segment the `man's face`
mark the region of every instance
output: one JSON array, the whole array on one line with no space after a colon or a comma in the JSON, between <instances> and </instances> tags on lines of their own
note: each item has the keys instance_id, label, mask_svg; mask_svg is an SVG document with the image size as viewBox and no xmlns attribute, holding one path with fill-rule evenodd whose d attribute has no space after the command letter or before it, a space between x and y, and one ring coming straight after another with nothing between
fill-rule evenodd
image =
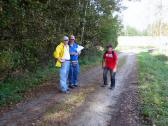
<instances>
[{"instance_id":1,"label":"man's face","mask_svg":"<svg viewBox=\"0 0 168 126\"><path fill-rule=\"evenodd\" d=\"M68 40L64 40L64 44L67 45L68 44Z\"/></svg>"},{"instance_id":2,"label":"man's face","mask_svg":"<svg viewBox=\"0 0 168 126\"><path fill-rule=\"evenodd\" d=\"M73 43L74 43L74 39L70 39L70 42Z\"/></svg>"},{"instance_id":3,"label":"man's face","mask_svg":"<svg viewBox=\"0 0 168 126\"><path fill-rule=\"evenodd\" d=\"M109 46L108 51L112 52L110 51L113 51L113 49L114 48L110 47Z\"/></svg>"}]
</instances>

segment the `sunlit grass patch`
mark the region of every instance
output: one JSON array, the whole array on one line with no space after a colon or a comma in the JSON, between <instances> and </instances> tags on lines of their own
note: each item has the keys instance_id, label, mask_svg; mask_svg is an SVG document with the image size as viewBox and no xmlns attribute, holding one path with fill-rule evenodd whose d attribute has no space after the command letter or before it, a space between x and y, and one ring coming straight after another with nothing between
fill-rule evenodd
<instances>
[{"instance_id":1,"label":"sunlit grass patch","mask_svg":"<svg viewBox=\"0 0 168 126\"><path fill-rule=\"evenodd\" d=\"M89 87L81 89L79 90L81 91L72 93L66 97L60 102L55 104L55 105L48 109L43 118L41 123L38 125L46 125L50 124L50 126L53 122L57 123L61 121L65 120L71 116L72 116L72 114L75 108L76 108L82 105L84 102L87 96L92 92L94 92L95 88L96 87Z\"/></svg>"},{"instance_id":2,"label":"sunlit grass patch","mask_svg":"<svg viewBox=\"0 0 168 126\"><path fill-rule=\"evenodd\" d=\"M168 99L167 101L168 93L168 66L166 63L168 60L168 59L166 56L155 54L142 53L138 55L139 82L140 96L140 101L141 113L143 116L143 124L146 125L153 125L155 124L157 126L167 126L168 122Z\"/></svg>"},{"instance_id":3,"label":"sunlit grass patch","mask_svg":"<svg viewBox=\"0 0 168 126\"><path fill-rule=\"evenodd\" d=\"M70 111L71 112L74 106L73 106L70 104L66 104L63 102L56 104L54 107L49 110L48 111L45 115L44 117L44 121L45 123L53 120L54 122L55 120L59 121L63 119L67 118L71 115Z\"/></svg>"}]
</instances>

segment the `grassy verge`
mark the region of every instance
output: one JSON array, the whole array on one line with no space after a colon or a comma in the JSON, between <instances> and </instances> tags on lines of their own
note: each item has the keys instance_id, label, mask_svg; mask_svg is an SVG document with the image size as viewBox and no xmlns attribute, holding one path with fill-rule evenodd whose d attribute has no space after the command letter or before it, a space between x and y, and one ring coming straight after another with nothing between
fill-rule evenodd
<instances>
[{"instance_id":1,"label":"grassy verge","mask_svg":"<svg viewBox=\"0 0 168 126\"><path fill-rule=\"evenodd\" d=\"M35 88L41 84L42 84L42 82L49 80L53 77L58 70L53 66L47 66L49 67L42 68L38 68L36 72L32 73L26 73L22 75L15 77L10 77L6 79L0 83L0 107L1 107L17 103L18 102L24 98L24 96L25 92L26 92L34 88Z\"/></svg>"},{"instance_id":2,"label":"grassy verge","mask_svg":"<svg viewBox=\"0 0 168 126\"><path fill-rule=\"evenodd\" d=\"M39 68L33 73L29 72L17 77L10 77L0 82L0 108L6 106L18 103L20 101L24 98L24 94L34 88L36 88L40 85L43 84L44 81L48 81L49 80L58 74L58 68L57 70L52 62L50 65L44 68ZM81 70L82 71L87 70L87 69L96 65L96 64L100 64L101 57L101 53L97 54L96 54L89 56L82 57L80 60Z\"/></svg>"},{"instance_id":3,"label":"grassy verge","mask_svg":"<svg viewBox=\"0 0 168 126\"><path fill-rule=\"evenodd\" d=\"M163 126L167 126L168 122L168 57L166 57L162 55L154 55L146 53L142 53L138 55L139 77L139 81L140 97L140 103L142 118L143 116L142 121L143 125L150 125Z\"/></svg>"}]
</instances>

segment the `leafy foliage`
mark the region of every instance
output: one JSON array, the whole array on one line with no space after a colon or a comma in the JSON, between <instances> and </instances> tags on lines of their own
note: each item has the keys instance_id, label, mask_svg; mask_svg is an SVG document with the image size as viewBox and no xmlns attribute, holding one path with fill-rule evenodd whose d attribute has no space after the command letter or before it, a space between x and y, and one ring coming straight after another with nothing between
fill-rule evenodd
<instances>
[{"instance_id":1,"label":"leafy foliage","mask_svg":"<svg viewBox=\"0 0 168 126\"><path fill-rule=\"evenodd\" d=\"M120 11L120 0L1 0L0 3L0 46L1 50L0 55L0 106L7 105L18 101L23 98L24 92L31 89L36 86L44 80L45 80L52 76L56 71L53 64L54 64L53 52L56 46L61 40L64 35L69 35L73 34L76 35L77 41L79 43L86 47L80 58L80 63L85 65L93 61L97 61L97 53L95 49L95 45L104 45L109 42L112 42L116 47L117 43L117 37L120 31L121 24L118 18L112 16L113 12Z\"/></svg>"},{"instance_id":2,"label":"leafy foliage","mask_svg":"<svg viewBox=\"0 0 168 126\"><path fill-rule=\"evenodd\" d=\"M102 45L111 41L116 47L117 43L117 37L119 33L120 29L120 22L117 17L111 16L113 12L119 11L120 7L120 1L112 0L73 0L13 0L2 0L0 6L0 14L1 18L0 25L0 46L2 50L0 54L1 66L0 70L3 74L6 70L6 72L11 73L12 71L21 70L21 71L26 70L32 71L36 70L37 66L47 64L46 60L47 61L52 58L52 54L55 47L60 41L63 35L75 34L79 43L83 45L87 48L90 48L96 45Z\"/></svg>"}]
</instances>

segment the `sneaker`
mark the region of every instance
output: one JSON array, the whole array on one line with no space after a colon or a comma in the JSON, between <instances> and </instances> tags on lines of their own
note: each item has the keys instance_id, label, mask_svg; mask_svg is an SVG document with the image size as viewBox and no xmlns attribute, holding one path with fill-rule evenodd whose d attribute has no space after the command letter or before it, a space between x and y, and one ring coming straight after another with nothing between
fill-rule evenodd
<instances>
[{"instance_id":1,"label":"sneaker","mask_svg":"<svg viewBox=\"0 0 168 126\"><path fill-rule=\"evenodd\" d=\"M102 84L104 85L101 85L101 87L105 87L107 85Z\"/></svg>"},{"instance_id":2,"label":"sneaker","mask_svg":"<svg viewBox=\"0 0 168 126\"><path fill-rule=\"evenodd\" d=\"M78 87L78 85L73 85L74 87Z\"/></svg>"},{"instance_id":3,"label":"sneaker","mask_svg":"<svg viewBox=\"0 0 168 126\"><path fill-rule=\"evenodd\" d=\"M65 90L65 94L70 94L70 91L67 90L66 92Z\"/></svg>"},{"instance_id":4,"label":"sneaker","mask_svg":"<svg viewBox=\"0 0 168 126\"><path fill-rule=\"evenodd\" d=\"M64 94L69 94L70 92L68 88L67 91L59 91Z\"/></svg>"},{"instance_id":5,"label":"sneaker","mask_svg":"<svg viewBox=\"0 0 168 126\"><path fill-rule=\"evenodd\" d=\"M69 88L74 89L72 88L76 88L72 85L69 85Z\"/></svg>"},{"instance_id":6,"label":"sneaker","mask_svg":"<svg viewBox=\"0 0 168 126\"><path fill-rule=\"evenodd\" d=\"M116 87L113 86L109 87L109 89L114 90L114 88Z\"/></svg>"}]
</instances>

